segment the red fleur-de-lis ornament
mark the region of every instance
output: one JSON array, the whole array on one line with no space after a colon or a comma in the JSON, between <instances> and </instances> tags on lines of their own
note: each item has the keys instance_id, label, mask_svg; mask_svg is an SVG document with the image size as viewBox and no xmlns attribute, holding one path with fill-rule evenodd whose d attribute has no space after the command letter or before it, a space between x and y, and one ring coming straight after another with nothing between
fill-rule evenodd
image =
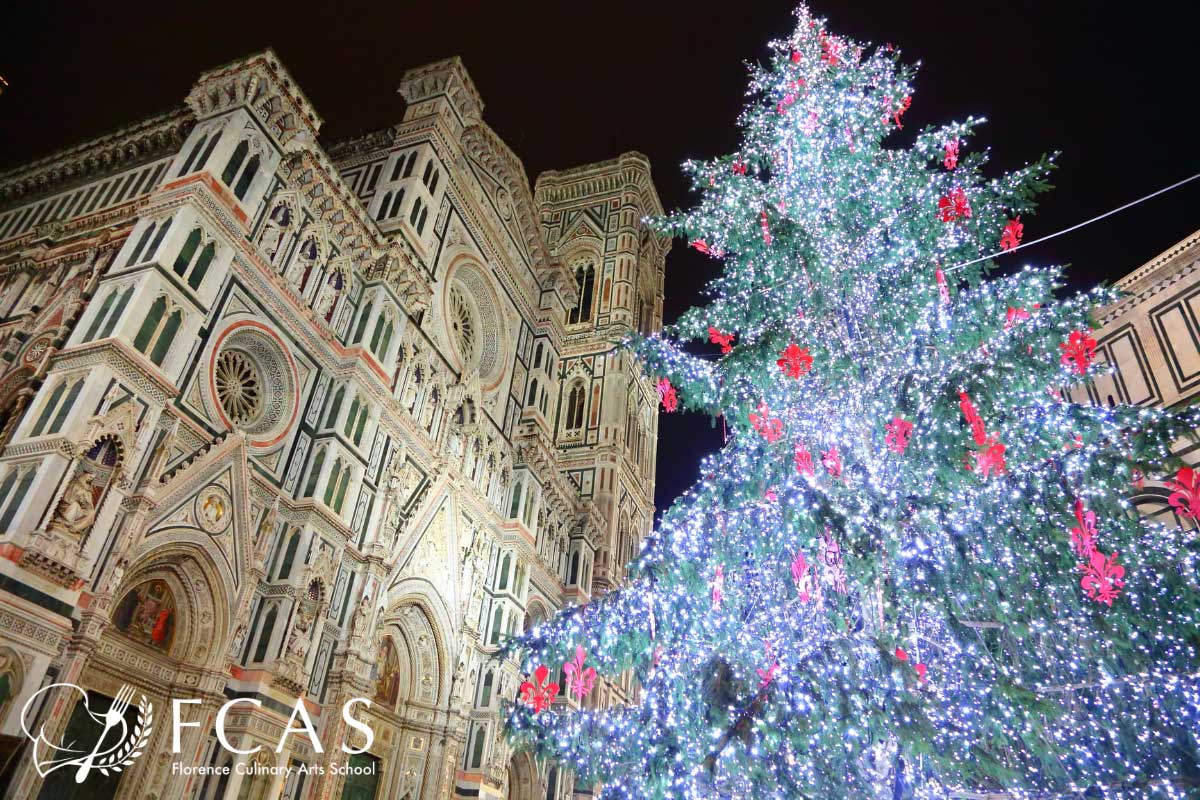
<instances>
[{"instance_id":1,"label":"red fleur-de-lis ornament","mask_svg":"<svg viewBox=\"0 0 1200 800\"><path fill-rule=\"evenodd\" d=\"M898 454L903 454L910 442L914 427L912 423L896 415L892 420L885 425L885 443L889 451Z\"/></svg>"},{"instance_id":2,"label":"red fleur-de-lis ornament","mask_svg":"<svg viewBox=\"0 0 1200 800\"><path fill-rule=\"evenodd\" d=\"M943 164L947 170L954 170L958 165L960 141L956 138L946 143L944 147L944 155Z\"/></svg>"},{"instance_id":3,"label":"red fleur-de-lis ornament","mask_svg":"<svg viewBox=\"0 0 1200 800\"><path fill-rule=\"evenodd\" d=\"M596 679L596 670L591 667L584 667L586 653L581 646L577 646L575 658L571 661L564 663L563 667L568 692L580 700L592 690Z\"/></svg>"},{"instance_id":4,"label":"red fleur-de-lis ornament","mask_svg":"<svg viewBox=\"0 0 1200 800\"><path fill-rule=\"evenodd\" d=\"M708 332L712 343L719 345L723 354L727 354L732 351L732 344L737 335L723 333L714 327L709 326Z\"/></svg>"},{"instance_id":5,"label":"red fleur-de-lis ornament","mask_svg":"<svg viewBox=\"0 0 1200 800\"><path fill-rule=\"evenodd\" d=\"M1085 576L1080 581L1081 586L1089 598L1110 607L1120 594L1124 586L1125 568L1117 563L1118 553L1107 556L1096 549L1091 555L1087 563L1079 565Z\"/></svg>"},{"instance_id":6,"label":"red fleur-de-lis ornament","mask_svg":"<svg viewBox=\"0 0 1200 800\"><path fill-rule=\"evenodd\" d=\"M941 221L949 223L961 219L966 219L972 217L972 210L967 195L961 187L954 187L950 192L939 199L938 204L939 217Z\"/></svg>"},{"instance_id":7,"label":"red fleur-de-lis ornament","mask_svg":"<svg viewBox=\"0 0 1200 800\"><path fill-rule=\"evenodd\" d=\"M1176 510L1180 515L1189 519L1195 519L1200 516L1200 473L1187 466L1178 470L1174 479L1166 481L1166 487L1171 493L1168 499L1170 506Z\"/></svg>"},{"instance_id":8,"label":"red fleur-de-lis ornament","mask_svg":"<svg viewBox=\"0 0 1200 800\"><path fill-rule=\"evenodd\" d=\"M794 462L796 470L799 474L812 476L814 473L812 456L806 447L802 442L796 442L794 450Z\"/></svg>"},{"instance_id":9,"label":"red fleur-de-lis ornament","mask_svg":"<svg viewBox=\"0 0 1200 800\"><path fill-rule=\"evenodd\" d=\"M836 446L826 451L822 451L821 460L828 473L835 479L840 479L842 475L842 465L839 452Z\"/></svg>"},{"instance_id":10,"label":"red fleur-de-lis ornament","mask_svg":"<svg viewBox=\"0 0 1200 800\"><path fill-rule=\"evenodd\" d=\"M781 356L776 362L785 376L797 379L810 372L813 364L813 359L807 348L801 348L795 343L791 343L782 351Z\"/></svg>"},{"instance_id":11,"label":"red fleur-de-lis ornament","mask_svg":"<svg viewBox=\"0 0 1200 800\"><path fill-rule=\"evenodd\" d=\"M1076 499L1074 506L1074 513L1079 525L1071 529L1071 543L1073 551L1081 558L1090 560L1094 552L1098 535L1097 530L1096 516L1094 511L1085 509L1082 499Z\"/></svg>"},{"instance_id":12,"label":"red fleur-de-lis ornament","mask_svg":"<svg viewBox=\"0 0 1200 800\"><path fill-rule=\"evenodd\" d=\"M551 706L559 691L557 682L546 683L550 670L544 665L539 665L534 672L534 682L524 681L519 688L521 700L534 709L535 713L539 713Z\"/></svg>"},{"instance_id":13,"label":"red fleur-de-lis ornament","mask_svg":"<svg viewBox=\"0 0 1200 800\"><path fill-rule=\"evenodd\" d=\"M782 420L777 417L772 417L769 408L764 404L760 404L755 412L749 413L749 420L753 428L769 443L773 443L779 439L783 431Z\"/></svg>"},{"instance_id":14,"label":"red fleur-de-lis ornament","mask_svg":"<svg viewBox=\"0 0 1200 800\"><path fill-rule=\"evenodd\" d=\"M1076 330L1071 333L1067 342L1059 345L1063 352L1060 360L1063 365L1071 367L1079 375L1085 374L1092 363L1094 359L1097 342L1093 337L1091 330Z\"/></svg>"},{"instance_id":15,"label":"red fleur-de-lis ornament","mask_svg":"<svg viewBox=\"0 0 1200 800\"><path fill-rule=\"evenodd\" d=\"M1015 249L1020 245L1023 234L1023 225L1020 221L1019 216L1014 219L1009 220L1003 230L1000 242L1001 249L1006 252Z\"/></svg>"},{"instance_id":16,"label":"red fleur-de-lis ornament","mask_svg":"<svg viewBox=\"0 0 1200 800\"><path fill-rule=\"evenodd\" d=\"M678 406L678 396L676 390L670 383L668 379L664 377L659 380L656 385L656 390L662 403L664 410L669 413L677 410Z\"/></svg>"}]
</instances>

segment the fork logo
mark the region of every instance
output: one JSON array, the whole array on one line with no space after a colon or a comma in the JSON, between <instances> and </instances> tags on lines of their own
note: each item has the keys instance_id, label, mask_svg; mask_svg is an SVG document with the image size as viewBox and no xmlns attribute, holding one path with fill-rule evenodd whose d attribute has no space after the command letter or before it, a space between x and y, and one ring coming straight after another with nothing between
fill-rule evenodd
<instances>
[{"instance_id":1,"label":"fork logo","mask_svg":"<svg viewBox=\"0 0 1200 800\"><path fill-rule=\"evenodd\" d=\"M87 693L75 684L59 683L44 687L28 699L21 711L21 729L33 743L33 757L35 768L41 777L63 768L75 768L74 781L81 784L93 769L104 775L120 772L140 756L149 738L153 719L153 707L142 694L140 703L134 703L134 688L124 684L106 711L99 715L90 708ZM45 734L45 723L35 733L31 729L30 708L40 696L62 686L79 694L79 709L95 724L83 733L81 740L53 742ZM136 719L131 725L125 716L131 704L136 710ZM81 732L71 731L67 735L78 736ZM72 722L80 717L72 714Z\"/></svg>"}]
</instances>

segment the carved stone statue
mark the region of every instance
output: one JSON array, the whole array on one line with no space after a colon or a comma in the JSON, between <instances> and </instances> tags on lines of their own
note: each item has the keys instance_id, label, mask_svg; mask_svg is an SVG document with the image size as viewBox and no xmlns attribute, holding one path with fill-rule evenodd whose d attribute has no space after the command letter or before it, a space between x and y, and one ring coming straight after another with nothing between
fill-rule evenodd
<instances>
[{"instance_id":1,"label":"carved stone statue","mask_svg":"<svg viewBox=\"0 0 1200 800\"><path fill-rule=\"evenodd\" d=\"M368 638L368 627L372 612L372 601L370 596L365 591L355 612L352 623L352 635L355 640Z\"/></svg>"},{"instance_id":2,"label":"carved stone statue","mask_svg":"<svg viewBox=\"0 0 1200 800\"><path fill-rule=\"evenodd\" d=\"M295 621L289 636L283 657L283 661L275 679L276 683L298 692L306 685L305 672L307 657L311 644L311 630L316 609L314 604L301 600Z\"/></svg>"},{"instance_id":3,"label":"carved stone statue","mask_svg":"<svg viewBox=\"0 0 1200 800\"><path fill-rule=\"evenodd\" d=\"M95 520L97 511L93 496L93 474L85 470L79 470L68 485L60 501L49 527L52 532L69 534L78 537L86 533Z\"/></svg>"},{"instance_id":4,"label":"carved stone statue","mask_svg":"<svg viewBox=\"0 0 1200 800\"><path fill-rule=\"evenodd\" d=\"M268 219L264 227L260 242L260 248L263 255L270 263L274 264L278 254L279 247L284 231L273 219Z\"/></svg>"},{"instance_id":5,"label":"carved stone statue","mask_svg":"<svg viewBox=\"0 0 1200 800\"><path fill-rule=\"evenodd\" d=\"M232 639L228 651L228 656L230 660L238 660L248 634L248 628L247 624L243 622L238 626Z\"/></svg>"}]
</instances>

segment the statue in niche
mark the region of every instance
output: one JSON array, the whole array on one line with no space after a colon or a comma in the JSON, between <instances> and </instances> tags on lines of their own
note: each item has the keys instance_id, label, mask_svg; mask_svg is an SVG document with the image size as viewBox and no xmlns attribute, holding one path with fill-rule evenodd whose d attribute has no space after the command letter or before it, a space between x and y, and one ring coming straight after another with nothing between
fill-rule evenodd
<instances>
[{"instance_id":1,"label":"statue in niche","mask_svg":"<svg viewBox=\"0 0 1200 800\"><path fill-rule=\"evenodd\" d=\"M290 211L285 204L280 204L274 209L264 225L259 244L261 251L270 263L274 264L278 257L282 240L290 223Z\"/></svg>"},{"instance_id":2,"label":"statue in niche","mask_svg":"<svg viewBox=\"0 0 1200 800\"><path fill-rule=\"evenodd\" d=\"M362 639L366 637L372 611L372 604L371 599L368 593L364 592L359 604L355 611L352 624L352 634L354 639Z\"/></svg>"},{"instance_id":3,"label":"statue in niche","mask_svg":"<svg viewBox=\"0 0 1200 800\"><path fill-rule=\"evenodd\" d=\"M72 479L61 498L54 516L49 526L51 532L70 535L78 538L88 531L95 520L97 512L94 493L93 474L89 471L80 468Z\"/></svg>"}]
</instances>

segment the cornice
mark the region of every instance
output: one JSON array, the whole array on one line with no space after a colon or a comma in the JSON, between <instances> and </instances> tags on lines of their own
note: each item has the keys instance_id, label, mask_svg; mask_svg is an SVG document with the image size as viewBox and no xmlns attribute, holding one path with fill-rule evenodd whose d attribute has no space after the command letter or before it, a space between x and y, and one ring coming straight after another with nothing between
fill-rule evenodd
<instances>
[{"instance_id":1,"label":"cornice","mask_svg":"<svg viewBox=\"0 0 1200 800\"><path fill-rule=\"evenodd\" d=\"M186 103L199 120L242 106L247 107L264 125L286 153L313 147L322 122L312 105L271 48L202 73L187 96Z\"/></svg>"},{"instance_id":2,"label":"cornice","mask_svg":"<svg viewBox=\"0 0 1200 800\"><path fill-rule=\"evenodd\" d=\"M150 117L98 138L74 146L0 174L0 210L26 203L64 189L92 182L179 150L196 120L189 108L180 108Z\"/></svg>"}]
</instances>

